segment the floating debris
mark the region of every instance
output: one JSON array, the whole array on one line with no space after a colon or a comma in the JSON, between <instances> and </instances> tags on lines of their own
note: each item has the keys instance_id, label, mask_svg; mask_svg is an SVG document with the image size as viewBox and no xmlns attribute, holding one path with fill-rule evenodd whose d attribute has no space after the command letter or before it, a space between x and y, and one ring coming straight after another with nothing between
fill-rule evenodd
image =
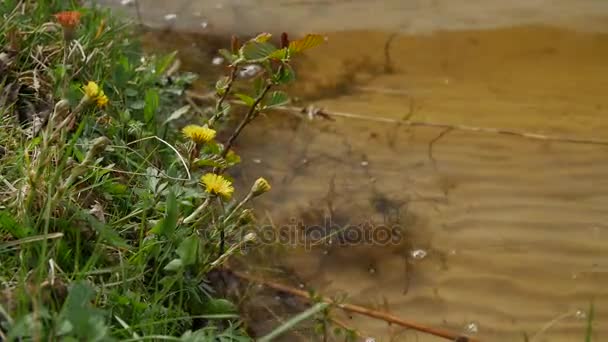
<instances>
[{"instance_id":1,"label":"floating debris","mask_svg":"<svg viewBox=\"0 0 608 342\"><path fill-rule=\"evenodd\" d=\"M176 19L177 17L177 15L173 13L169 13L171 14L166 14L164 17L165 20L168 21L172 21Z\"/></svg>"},{"instance_id":2,"label":"floating debris","mask_svg":"<svg viewBox=\"0 0 608 342\"><path fill-rule=\"evenodd\" d=\"M477 334L479 330L479 326L478 323L474 322L471 322L467 324L465 328L465 332L468 334Z\"/></svg>"},{"instance_id":3,"label":"floating debris","mask_svg":"<svg viewBox=\"0 0 608 342\"><path fill-rule=\"evenodd\" d=\"M224 62L224 58L217 56L212 59L212 64L215 65L220 65Z\"/></svg>"},{"instance_id":4,"label":"floating debris","mask_svg":"<svg viewBox=\"0 0 608 342\"><path fill-rule=\"evenodd\" d=\"M415 259L419 260L424 258L427 256L427 252L425 250L421 249L416 249L411 252L411 256Z\"/></svg>"}]
</instances>

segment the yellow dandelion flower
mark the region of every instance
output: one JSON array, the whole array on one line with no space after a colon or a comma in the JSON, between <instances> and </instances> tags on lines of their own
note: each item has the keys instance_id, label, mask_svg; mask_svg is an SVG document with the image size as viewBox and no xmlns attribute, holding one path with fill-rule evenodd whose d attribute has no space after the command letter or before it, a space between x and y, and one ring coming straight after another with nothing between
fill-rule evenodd
<instances>
[{"instance_id":1,"label":"yellow dandelion flower","mask_svg":"<svg viewBox=\"0 0 608 342\"><path fill-rule=\"evenodd\" d=\"M267 180L263 178L258 178L253 185L251 189L251 192L253 196L258 196L262 194L271 190L271 187Z\"/></svg>"},{"instance_id":2,"label":"yellow dandelion flower","mask_svg":"<svg viewBox=\"0 0 608 342\"><path fill-rule=\"evenodd\" d=\"M84 91L86 96L91 99L95 99L100 95L100 91L99 87L96 82L91 81L90 80L86 86L84 86Z\"/></svg>"},{"instance_id":3,"label":"yellow dandelion flower","mask_svg":"<svg viewBox=\"0 0 608 342\"><path fill-rule=\"evenodd\" d=\"M205 126L193 125L188 125L182 129L183 134L197 144L201 144L206 143L214 139L216 135L216 130L209 128L206 124Z\"/></svg>"},{"instance_id":4,"label":"yellow dandelion flower","mask_svg":"<svg viewBox=\"0 0 608 342\"><path fill-rule=\"evenodd\" d=\"M223 176L211 173L207 173L201 177L201 181L205 188L208 193L220 196L225 199L229 199L234 191L234 189L230 181L226 180Z\"/></svg>"},{"instance_id":5,"label":"yellow dandelion flower","mask_svg":"<svg viewBox=\"0 0 608 342\"><path fill-rule=\"evenodd\" d=\"M97 106L101 108L105 107L108 104L109 100L107 96L105 95L103 91L100 91L99 94L96 99Z\"/></svg>"}]
</instances>

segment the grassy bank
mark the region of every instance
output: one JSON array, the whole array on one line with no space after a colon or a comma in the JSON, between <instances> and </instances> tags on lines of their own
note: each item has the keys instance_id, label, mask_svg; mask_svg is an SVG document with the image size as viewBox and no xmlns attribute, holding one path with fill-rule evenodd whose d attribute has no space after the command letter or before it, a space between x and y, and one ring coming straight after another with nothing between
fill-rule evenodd
<instances>
[{"instance_id":1,"label":"grassy bank","mask_svg":"<svg viewBox=\"0 0 608 342\"><path fill-rule=\"evenodd\" d=\"M247 203L271 188L262 177L237 197L228 169L241 160L232 148L241 131L263 111L287 102L287 95L274 89L295 79L289 63L291 56L324 41L314 34L290 43L285 35L279 48L269 43L270 36L262 35L242 43L233 38L231 51L223 51L228 74L217 82L215 104L196 114L181 97L196 76L176 70L175 55L157 56L144 55L132 27L115 18L105 9L77 7L76 1L7 1L0 2L0 114L3 123L0 133L0 340L76 340L85 341L134 340L241 341L249 340L235 306L227 299L219 298L206 276L247 244L255 243L255 237L244 228L255 219ZM236 128L224 142L216 138L232 110L227 99L240 99L242 115ZM261 72L246 83L236 81L237 72L243 64L258 64ZM183 119L196 117L184 126Z\"/></svg>"}]
</instances>

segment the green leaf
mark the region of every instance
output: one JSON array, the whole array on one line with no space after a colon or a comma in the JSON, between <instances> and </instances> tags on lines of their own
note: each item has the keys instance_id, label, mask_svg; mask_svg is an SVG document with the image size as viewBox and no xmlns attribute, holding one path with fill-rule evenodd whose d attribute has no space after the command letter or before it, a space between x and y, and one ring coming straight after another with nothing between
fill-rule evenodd
<instances>
[{"instance_id":1,"label":"green leaf","mask_svg":"<svg viewBox=\"0 0 608 342\"><path fill-rule=\"evenodd\" d=\"M223 94L227 88L227 87L229 83L230 79L228 76L223 76L225 77L222 77L216 82L215 87L217 92L221 94Z\"/></svg>"},{"instance_id":2,"label":"green leaf","mask_svg":"<svg viewBox=\"0 0 608 342\"><path fill-rule=\"evenodd\" d=\"M147 122L151 122L155 115L157 109L159 105L160 98L157 90L155 89L147 89L145 96L144 119Z\"/></svg>"},{"instance_id":3,"label":"green leaf","mask_svg":"<svg viewBox=\"0 0 608 342\"><path fill-rule=\"evenodd\" d=\"M282 48L275 51L268 56L271 59L285 60L286 59L289 57L289 49L287 48Z\"/></svg>"},{"instance_id":4,"label":"green leaf","mask_svg":"<svg viewBox=\"0 0 608 342\"><path fill-rule=\"evenodd\" d=\"M285 104L289 102L289 98L287 94L283 91L275 91L273 92L272 92L267 101L266 107L269 108L280 106Z\"/></svg>"},{"instance_id":5,"label":"green leaf","mask_svg":"<svg viewBox=\"0 0 608 342\"><path fill-rule=\"evenodd\" d=\"M228 152L228 153L226 156L226 161L228 165L229 166L233 166L241 162L241 160L240 156L235 153Z\"/></svg>"},{"instance_id":6,"label":"green leaf","mask_svg":"<svg viewBox=\"0 0 608 342\"><path fill-rule=\"evenodd\" d=\"M208 315L217 314L230 314L235 313L238 311L236 307L233 303L228 300L224 299L211 299L205 303L204 307L203 312Z\"/></svg>"},{"instance_id":7,"label":"green leaf","mask_svg":"<svg viewBox=\"0 0 608 342\"><path fill-rule=\"evenodd\" d=\"M170 262L164 267L164 270L169 271L176 271L180 269L184 266L182 261L183 260L175 258L177 259L174 259Z\"/></svg>"},{"instance_id":8,"label":"green leaf","mask_svg":"<svg viewBox=\"0 0 608 342\"><path fill-rule=\"evenodd\" d=\"M94 341L111 341L108 335L109 330L105 323L104 312L92 306L91 302L95 294L94 290L85 283L80 281L73 284L70 289L67 297L62 309L61 316L61 321L67 321L70 323L64 323L65 329L70 331L71 335L79 340Z\"/></svg>"},{"instance_id":9,"label":"green leaf","mask_svg":"<svg viewBox=\"0 0 608 342\"><path fill-rule=\"evenodd\" d=\"M144 108L146 106L146 102L142 100L136 100L138 101L131 102L128 104L129 108L136 110L140 110Z\"/></svg>"},{"instance_id":10,"label":"green leaf","mask_svg":"<svg viewBox=\"0 0 608 342\"><path fill-rule=\"evenodd\" d=\"M248 41L241 49L241 55L244 59L249 61L258 60L262 60L267 58L278 49L270 43L266 42Z\"/></svg>"},{"instance_id":11,"label":"green leaf","mask_svg":"<svg viewBox=\"0 0 608 342\"><path fill-rule=\"evenodd\" d=\"M182 241L176 251L180 258L184 266L192 265L197 261L199 242L199 238L195 235L191 235L191 236Z\"/></svg>"},{"instance_id":12,"label":"green leaf","mask_svg":"<svg viewBox=\"0 0 608 342\"><path fill-rule=\"evenodd\" d=\"M283 64L283 65L275 75L273 75L273 81L278 84L282 85L287 84L295 80L295 73L292 67L288 64Z\"/></svg>"},{"instance_id":13,"label":"green leaf","mask_svg":"<svg viewBox=\"0 0 608 342\"><path fill-rule=\"evenodd\" d=\"M313 48L322 44L325 42L326 37L321 35L315 34L308 34L303 38L299 40L291 41L289 45L289 51L292 53L298 53Z\"/></svg>"},{"instance_id":14,"label":"green leaf","mask_svg":"<svg viewBox=\"0 0 608 342\"><path fill-rule=\"evenodd\" d=\"M169 238L172 236L177 226L178 216L178 203L174 191L170 191L166 201L165 217L159 221L159 223L149 232L159 235L165 236Z\"/></svg>"},{"instance_id":15,"label":"green leaf","mask_svg":"<svg viewBox=\"0 0 608 342\"><path fill-rule=\"evenodd\" d=\"M165 120L163 124L166 124L170 122L178 119L185 114L190 110L190 106L188 105L186 105L176 110Z\"/></svg>"},{"instance_id":16,"label":"green leaf","mask_svg":"<svg viewBox=\"0 0 608 342\"><path fill-rule=\"evenodd\" d=\"M259 34L251 40L258 42L265 42L269 41L272 36L272 34L264 32Z\"/></svg>"},{"instance_id":17,"label":"green leaf","mask_svg":"<svg viewBox=\"0 0 608 342\"><path fill-rule=\"evenodd\" d=\"M229 51L225 49L220 49L219 52L220 55L226 59L229 63L233 63L238 57L239 56L234 55Z\"/></svg>"},{"instance_id":18,"label":"green leaf","mask_svg":"<svg viewBox=\"0 0 608 342\"><path fill-rule=\"evenodd\" d=\"M238 93L234 95L239 98L242 101L248 106L250 107L254 105L255 101L253 98L245 94Z\"/></svg>"},{"instance_id":19,"label":"green leaf","mask_svg":"<svg viewBox=\"0 0 608 342\"><path fill-rule=\"evenodd\" d=\"M167 69L174 61L177 54L177 52L175 51L163 57L159 60L156 66L156 70L158 74L163 74Z\"/></svg>"},{"instance_id":20,"label":"green leaf","mask_svg":"<svg viewBox=\"0 0 608 342\"><path fill-rule=\"evenodd\" d=\"M124 94L128 97L134 97L138 95L139 93L138 91L132 88L127 88L126 90L125 88Z\"/></svg>"},{"instance_id":21,"label":"green leaf","mask_svg":"<svg viewBox=\"0 0 608 342\"><path fill-rule=\"evenodd\" d=\"M24 238L28 236L32 233L31 229L27 227L22 225L15 220L13 215L12 215L6 211L2 211L0 214L0 231L7 232L15 238L18 239Z\"/></svg>"},{"instance_id":22,"label":"green leaf","mask_svg":"<svg viewBox=\"0 0 608 342\"><path fill-rule=\"evenodd\" d=\"M216 154L204 154L198 159L194 162L196 166L202 167L207 166L212 167L225 168L228 166L228 162L223 158L220 156Z\"/></svg>"}]
</instances>

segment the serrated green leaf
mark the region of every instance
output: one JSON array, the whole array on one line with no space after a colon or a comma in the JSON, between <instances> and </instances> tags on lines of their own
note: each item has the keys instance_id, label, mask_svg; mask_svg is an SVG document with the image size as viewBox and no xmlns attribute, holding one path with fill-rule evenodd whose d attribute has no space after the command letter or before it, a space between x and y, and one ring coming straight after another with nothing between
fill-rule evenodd
<instances>
[{"instance_id":1,"label":"serrated green leaf","mask_svg":"<svg viewBox=\"0 0 608 342\"><path fill-rule=\"evenodd\" d=\"M186 105L176 110L165 120L163 124L166 124L170 122L178 119L185 114L190 110L190 106L188 105Z\"/></svg>"},{"instance_id":2,"label":"serrated green leaf","mask_svg":"<svg viewBox=\"0 0 608 342\"><path fill-rule=\"evenodd\" d=\"M241 56L246 60L252 61L253 60L262 60L268 58L273 52L277 50L277 49L273 44L266 42L248 41L241 49Z\"/></svg>"},{"instance_id":3,"label":"serrated green leaf","mask_svg":"<svg viewBox=\"0 0 608 342\"><path fill-rule=\"evenodd\" d=\"M268 56L271 59L283 60L289 57L288 56L289 51L288 48L282 48L275 51Z\"/></svg>"},{"instance_id":4,"label":"serrated green leaf","mask_svg":"<svg viewBox=\"0 0 608 342\"><path fill-rule=\"evenodd\" d=\"M325 36L320 35L316 34L307 34L304 38L290 42L289 47L289 51L292 53L298 53L313 48L322 44L325 42Z\"/></svg>"},{"instance_id":5,"label":"serrated green leaf","mask_svg":"<svg viewBox=\"0 0 608 342\"><path fill-rule=\"evenodd\" d=\"M235 153L234 153L231 151L227 153L226 157L226 161L228 165L229 166L233 166L241 162L241 160L240 156Z\"/></svg>"},{"instance_id":6,"label":"serrated green leaf","mask_svg":"<svg viewBox=\"0 0 608 342\"><path fill-rule=\"evenodd\" d=\"M223 158L219 155L215 154L204 154L198 159L194 161L194 164L200 167L209 166L207 167L212 167L225 168L228 166L228 162Z\"/></svg>"},{"instance_id":7,"label":"serrated green leaf","mask_svg":"<svg viewBox=\"0 0 608 342\"><path fill-rule=\"evenodd\" d=\"M251 40L258 42L265 42L269 41L272 36L272 34L264 32L259 34Z\"/></svg>"},{"instance_id":8,"label":"serrated green leaf","mask_svg":"<svg viewBox=\"0 0 608 342\"><path fill-rule=\"evenodd\" d=\"M253 98L245 94L238 93L234 95L246 104L244 105L250 106L250 107L254 105L255 101Z\"/></svg>"},{"instance_id":9,"label":"serrated green leaf","mask_svg":"<svg viewBox=\"0 0 608 342\"><path fill-rule=\"evenodd\" d=\"M228 76L224 76L219 79L218 80L215 85L216 91L220 92L220 91L225 91L229 83L230 79Z\"/></svg>"},{"instance_id":10,"label":"serrated green leaf","mask_svg":"<svg viewBox=\"0 0 608 342\"><path fill-rule=\"evenodd\" d=\"M280 106L285 104L289 102L289 98L287 94L283 91L275 91L271 93L271 94L268 98L266 105L267 108L270 108Z\"/></svg>"},{"instance_id":11,"label":"serrated green leaf","mask_svg":"<svg viewBox=\"0 0 608 342\"><path fill-rule=\"evenodd\" d=\"M275 83L282 85L287 84L295 80L295 73L292 67L288 64L283 64L283 65L275 75L273 75L273 79Z\"/></svg>"},{"instance_id":12,"label":"serrated green leaf","mask_svg":"<svg viewBox=\"0 0 608 342\"><path fill-rule=\"evenodd\" d=\"M221 49L218 51L221 56L226 59L229 63L233 63L238 57L239 56L234 55L229 51L225 49Z\"/></svg>"},{"instance_id":13,"label":"serrated green leaf","mask_svg":"<svg viewBox=\"0 0 608 342\"><path fill-rule=\"evenodd\" d=\"M180 258L184 266L192 265L196 262L198 253L199 241L198 237L195 235L191 235L191 236L183 240L180 244L176 251Z\"/></svg>"}]
</instances>

